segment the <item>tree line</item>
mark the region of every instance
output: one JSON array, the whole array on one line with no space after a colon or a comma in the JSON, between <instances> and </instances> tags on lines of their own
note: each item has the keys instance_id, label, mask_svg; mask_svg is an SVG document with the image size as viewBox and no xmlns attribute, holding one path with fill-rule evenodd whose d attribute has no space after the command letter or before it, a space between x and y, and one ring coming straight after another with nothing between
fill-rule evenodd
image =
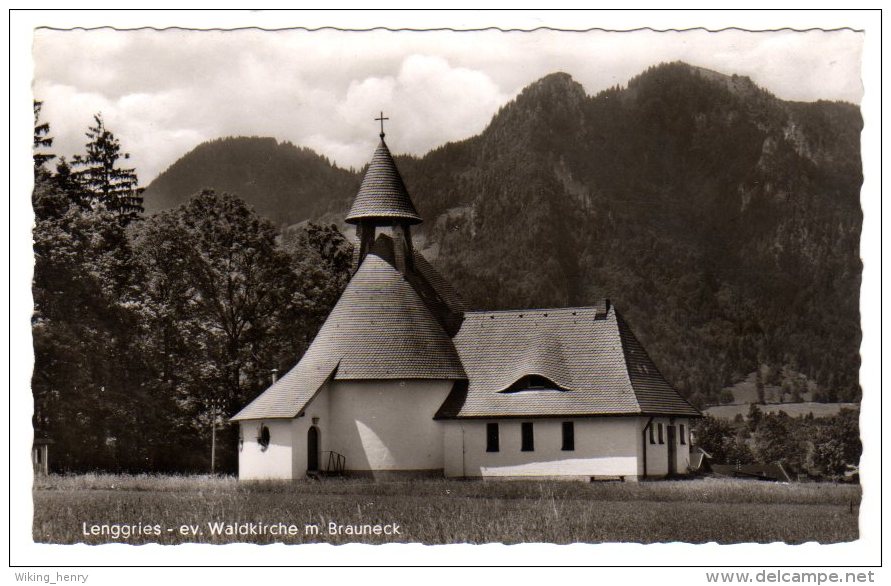
<instances>
[{"instance_id":1,"label":"tree line","mask_svg":"<svg viewBox=\"0 0 891 586\"><path fill-rule=\"evenodd\" d=\"M35 102L34 148L33 241L35 260L32 327L35 362L32 380L35 436L53 440L50 465L55 472L88 470L186 472L211 470L211 430L217 428L216 471L235 471L237 431L225 421L269 385L271 370L288 370L307 347L348 281L352 254L351 245L333 226L312 225L282 233L236 196L203 189L179 207L146 217L136 171L120 164L130 158L98 113L86 133L85 151L68 161L53 154L50 125L40 120L41 102Z\"/></svg>"},{"instance_id":2,"label":"tree line","mask_svg":"<svg viewBox=\"0 0 891 586\"><path fill-rule=\"evenodd\" d=\"M788 471L817 477L838 479L844 475L848 468L859 464L862 448L859 432L859 411L842 407L835 416L816 418L811 414L792 417L782 411L766 414L755 404L751 404L747 417L739 415L732 421L708 415L696 422L693 429L695 443L710 455L713 463L724 464L781 463Z\"/></svg>"}]
</instances>

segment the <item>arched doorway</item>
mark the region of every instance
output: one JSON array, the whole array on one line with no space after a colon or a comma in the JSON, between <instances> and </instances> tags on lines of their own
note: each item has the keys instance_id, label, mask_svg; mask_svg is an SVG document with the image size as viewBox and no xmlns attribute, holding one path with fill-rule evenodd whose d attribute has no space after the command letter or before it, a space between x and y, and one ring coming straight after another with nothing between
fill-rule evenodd
<instances>
[{"instance_id":1,"label":"arched doorway","mask_svg":"<svg viewBox=\"0 0 891 586\"><path fill-rule=\"evenodd\" d=\"M320 456L319 445L319 430L315 425L308 428L307 443L307 470L313 472L319 470L319 460Z\"/></svg>"}]
</instances>

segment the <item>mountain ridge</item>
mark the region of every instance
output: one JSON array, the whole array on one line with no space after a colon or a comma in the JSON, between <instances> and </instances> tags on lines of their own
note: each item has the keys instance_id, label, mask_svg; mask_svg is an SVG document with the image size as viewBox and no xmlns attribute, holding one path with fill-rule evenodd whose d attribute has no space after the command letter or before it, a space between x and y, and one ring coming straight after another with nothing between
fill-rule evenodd
<instances>
[{"instance_id":1,"label":"mountain ridge","mask_svg":"<svg viewBox=\"0 0 891 586\"><path fill-rule=\"evenodd\" d=\"M420 247L435 253L434 262L476 309L582 305L607 295L617 303L668 378L687 396L701 403L714 399L722 387L765 363L800 371L826 388L829 400L859 397L860 182L859 133L863 123L856 105L834 102L783 102L747 78L713 72L678 62L654 66L620 86L590 95L565 72L553 73L531 84L498 111L480 135L438 147L422 156L400 155L395 159L424 222L417 231ZM223 190L234 191L279 225L316 218L343 218L357 190L361 174L338 169L305 152L299 170L276 175L279 185L302 178L306 184L282 197L239 192L263 165L246 154L228 158L252 169L231 172L231 178L206 161L187 175ZM147 202L159 191L153 182L145 193ZM190 195L184 188L170 203ZM262 153L281 151L266 144ZM189 164L189 154L174 165Z\"/></svg>"}]
</instances>

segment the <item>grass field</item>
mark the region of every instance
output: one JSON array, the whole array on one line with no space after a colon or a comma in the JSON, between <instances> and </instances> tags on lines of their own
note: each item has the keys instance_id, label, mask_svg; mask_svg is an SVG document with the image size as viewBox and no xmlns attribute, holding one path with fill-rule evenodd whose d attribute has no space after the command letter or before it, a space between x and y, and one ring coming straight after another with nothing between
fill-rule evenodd
<instances>
[{"instance_id":1,"label":"grass field","mask_svg":"<svg viewBox=\"0 0 891 586\"><path fill-rule=\"evenodd\" d=\"M35 479L33 539L43 543L165 543L373 543L404 542L432 544L545 542L550 543L651 542L726 543L754 542L825 543L857 540L860 486L824 484L781 484L729 479L706 479L636 483L594 483L522 481L494 482L443 480L377 483L365 480L328 480L321 482L240 482L230 477L201 477L78 475ZM399 535L344 535L347 526L397 526ZM213 528L252 523L258 534L215 534ZM295 534L263 535L262 523L289 528ZM340 533L328 534L330 523L341 526Z\"/></svg>"},{"instance_id":2,"label":"grass field","mask_svg":"<svg viewBox=\"0 0 891 586\"><path fill-rule=\"evenodd\" d=\"M746 404L759 402L757 387L757 371L751 371L744 379L724 388L733 394L733 404ZM803 381L805 385L800 389L802 402L811 402L817 387L815 381L809 380L801 374L786 368L780 373L779 378L783 381L797 383ZM775 384L764 384L764 397L767 403L780 403L791 400L790 390L784 391L781 385Z\"/></svg>"},{"instance_id":3,"label":"grass field","mask_svg":"<svg viewBox=\"0 0 891 586\"><path fill-rule=\"evenodd\" d=\"M842 408L858 410L860 405L856 403L827 403L806 402L802 403L792 403L757 405L763 413L774 413L781 411L792 417L813 413L814 417L827 417L836 415ZM705 409L705 413L719 418L732 419L738 414L746 417L750 409L750 404L733 404L710 407Z\"/></svg>"}]
</instances>

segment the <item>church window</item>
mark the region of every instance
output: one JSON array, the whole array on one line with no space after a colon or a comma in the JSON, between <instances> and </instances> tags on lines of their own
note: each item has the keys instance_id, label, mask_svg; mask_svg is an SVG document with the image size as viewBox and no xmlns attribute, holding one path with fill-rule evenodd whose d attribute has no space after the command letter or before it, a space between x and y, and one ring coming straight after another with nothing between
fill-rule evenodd
<instances>
[{"instance_id":1,"label":"church window","mask_svg":"<svg viewBox=\"0 0 891 586\"><path fill-rule=\"evenodd\" d=\"M262 425L258 436L257 441L263 451L267 449L270 443L271 437L270 431L268 427L264 425Z\"/></svg>"},{"instance_id":2,"label":"church window","mask_svg":"<svg viewBox=\"0 0 891 586\"><path fill-rule=\"evenodd\" d=\"M499 427L498 423L487 423L486 428L486 452L499 452Z\"/></svg>"},{"instance_id":3,"label":"church window","mask_svg":"<svg viewBox=\"0 0 891 586\"><path fill-rule=\"evenodd\" d=\"M574 451L575 448L574 443L574 423L570 421L562 423L562 451Z\"/></svg>"},{"instance_id":4,"label":"church window","mask_svg":"<svg viewBox=\"0 0 891 586\"><path fill-rule=\"evenodd\" d=\"M684 424L680 424L679 429L679 441L681 445L685 445L686 443L686 428Z\"/></svg>"},{"instance_id":5,"label":"church window","mask_svg":"<svg viewBox=\"0 0 891 586\"><path fill-rule=\"evenodd\" d=\"M660 423L658 425L658 443L660 444L664 444L663 425L664 424Z\"/></svg>"},{"instance_id":6,"label":"church window","mask_svg":"<svg viewBox=\"0 0 891 586\"><path fill-rule=\"evenodd\" d=\"M654 426L651 422L649 428L649 442L650 444L654 444L656 443L655 438L655 424Z\"/></svg>"},{"instance_id":7,"label":"church window","mask_svg":"<svg viewBox=\"0 0 891 586\"><path fill-rule=\"evenodd\" d=\"M533 422L521 422L521 451L534 451L534 441Z\"/></svg>"}]
</instances>

